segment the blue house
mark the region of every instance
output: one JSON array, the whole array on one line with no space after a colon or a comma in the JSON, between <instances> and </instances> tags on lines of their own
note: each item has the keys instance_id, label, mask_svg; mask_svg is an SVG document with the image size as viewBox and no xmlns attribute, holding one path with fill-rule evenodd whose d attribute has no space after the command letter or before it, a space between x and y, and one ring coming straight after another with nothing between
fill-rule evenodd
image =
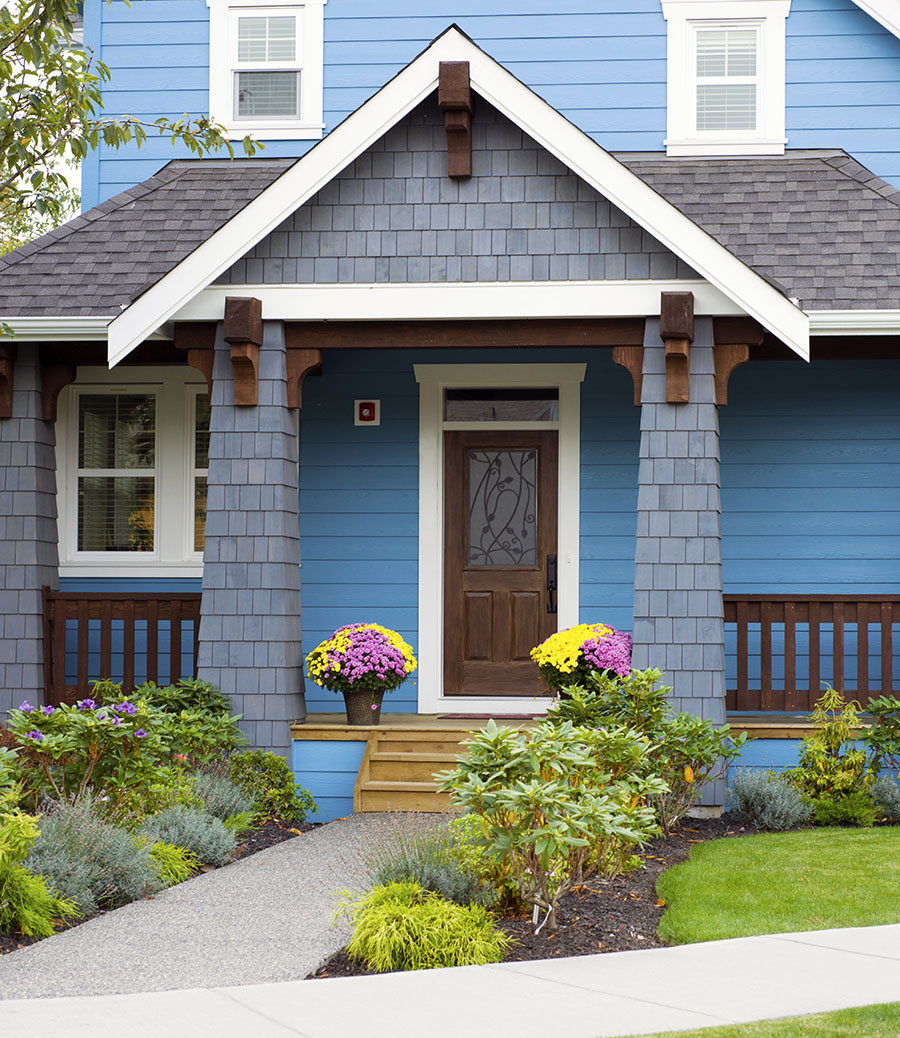
<instances>
[{"instance_id":1,"label":"blue house","mask_svg":"<svg viewBox=\"0 0 900 1038\"><path fill-rule=\"evenodd\" d=\"M530 0L364 4L358 0L149 0L136 6L87 0L84 41L111 69L105 109L148 117L208 111L238 140L248 134L266 144L258 159L175 159L167 141L93 154L84 168L84 215L0 260L0 317L16 334L0 342L0 706L78 696L101 675L133 682L197 673L229 693L254 744L292 753L297 772L335 817L373 791L394 807L428 791L429 763L449 753L452 732L484 718L540 714L546 699L527 653L547 633L580 622L605 621L634 635L634 665L663 668L678 707L770 735L791 735L826 681L863 701L897 686L900 600L900 20L888 0L570 0L552 12ZM352 732L336 722L336 697L303 680L302 657L338 626L363 618L397 629L416 649L419 671L386 701L382 732ZM785 762L787 741L757 743L758 760Z\"/></svg>"}]
</instances>

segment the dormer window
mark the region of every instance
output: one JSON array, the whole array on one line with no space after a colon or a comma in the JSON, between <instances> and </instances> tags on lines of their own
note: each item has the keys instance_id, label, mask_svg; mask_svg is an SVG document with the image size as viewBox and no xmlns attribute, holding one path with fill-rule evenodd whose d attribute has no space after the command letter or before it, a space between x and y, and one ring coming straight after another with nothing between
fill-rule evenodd
<instances>
[{"instance_id":1,"label":"dormer window","mask_svg":"<svg viewBox=\"0 0 900 1038\"><path fill-rule=\"evenodd\" d=\"M676 156L702 155L782 154L785 146L785 20L789 12L790 0L661 0L668 27L668 111L667 154Z\"/></svg>"},{"instance_id":2,"label":"dormer window","mask_svg":"<svg viewBox=\"0 0 900 1038\"><path fill-rule=\"evenodd\" d=\"M249 0L234 3L227 0L207 0L210 10L210 114L227 128L233 139L249 134L261 140L286 139L316 139L322 136L323 0L308 0L303 4L276 5Z\"/></svg>"}]
</instances>

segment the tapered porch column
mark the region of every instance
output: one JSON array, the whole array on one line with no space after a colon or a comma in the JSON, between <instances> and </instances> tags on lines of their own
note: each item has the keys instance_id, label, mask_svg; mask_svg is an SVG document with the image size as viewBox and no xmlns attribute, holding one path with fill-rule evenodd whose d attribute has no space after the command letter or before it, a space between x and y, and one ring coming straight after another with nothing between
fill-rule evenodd
<instances>
[{"instance_id":1,"label":"tapered porch column","mask_svg":"<svg viewBox=\"0 0 900 1038\"><path fill-rule=\"evenodd\" d=\"M665 683L672 686L673 707L722 724L725 718L724 638L718 419L716 400L712 319L697 318L689 354L689 401L667 403L666 345L661 341L659 320L647 319L643 363L640 461L635 576L633 663L636 668L657 667L663 671ZM671 371L668 396L672 395Z\"/></svg>"},{"instance_id":2,"label":"tapered porch column","mask_svg":"<svg viewBox=\"0 0 900 1038\"><path fill-rule=\"evenodd\" d=\"M53 423L42 419L41 374L38 345L34 343L16 344L17 360L4 360L4 392L9 388L5 377L12 371L11 408L5 400L8 417L0 417L0 717L26 699L33 705L42 704L44 687L42 621L43 616L42 585L58 589L58 552L55 437Z\"/></svg>"},{"instance_id":3,"label":"tapered porch column","mask_svg":"<svg viewBox=\"0 0 900 1038\"><path fill-rule=\"evenodd\" d=\"M265 321L255 377L256 403L235 407L235 368L221 322L216 333L211 400L207 510L199 646L198 675L220 687L244 718L241 725L255 746L287 754L290 744L289 721L305 718L301 636L296 416L288 408L287 363L283 323Z\"/></svg>"}]
</instances>

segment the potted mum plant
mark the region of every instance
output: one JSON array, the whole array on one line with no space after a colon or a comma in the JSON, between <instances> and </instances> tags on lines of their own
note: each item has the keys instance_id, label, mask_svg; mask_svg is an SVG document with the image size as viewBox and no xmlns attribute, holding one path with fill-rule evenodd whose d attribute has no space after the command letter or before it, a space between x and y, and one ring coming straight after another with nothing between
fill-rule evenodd
<instances>
[{"instance_id":1,"label":"potted mum plant","mask_svg":"<svg viewBox=\"0 0 900 1038\"><path fill-rule=\"evenodd\" d=\"M337 629L331 637L318 645L306 658L308 677L324 688L344 694L348 725L376 725L380 723L381 707L384 694L398 687L415 670L417 663L410 646L394 631L372 623L355 623Z\"/></svg>"},{"instance_id":2,"label":"potted mum plant","mask_svg":"<svg viewBox=\"0 0 900 1038\"><path fill-rule=\"evenodd\" d=\"M565 686L585 683L590 674L608 672L627 677L631 669L631 653L632 641L631 636L607 625L597 623L578 625L555 633L531 650L531 658L537 664L544 679L552 690L557 692Z\"/></svg>"}]
</instances>

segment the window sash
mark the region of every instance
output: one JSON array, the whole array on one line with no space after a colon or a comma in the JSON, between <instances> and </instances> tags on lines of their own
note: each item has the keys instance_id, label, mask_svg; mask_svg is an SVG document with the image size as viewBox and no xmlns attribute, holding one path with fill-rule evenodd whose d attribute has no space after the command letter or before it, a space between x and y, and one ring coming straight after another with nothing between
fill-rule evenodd
<instances>
[{"instance_id":1,"label":"window sash","mask_svg":"<svg viewBox=\"0 0 900 1038\"><path fill-rule=\"evenodd\" d=\"M760 93L761 27L757 24L696 24L692 25L691 72L691 107L693 132L704 137L754 135L760 131Z\"/></svg>"}]
</instances>

